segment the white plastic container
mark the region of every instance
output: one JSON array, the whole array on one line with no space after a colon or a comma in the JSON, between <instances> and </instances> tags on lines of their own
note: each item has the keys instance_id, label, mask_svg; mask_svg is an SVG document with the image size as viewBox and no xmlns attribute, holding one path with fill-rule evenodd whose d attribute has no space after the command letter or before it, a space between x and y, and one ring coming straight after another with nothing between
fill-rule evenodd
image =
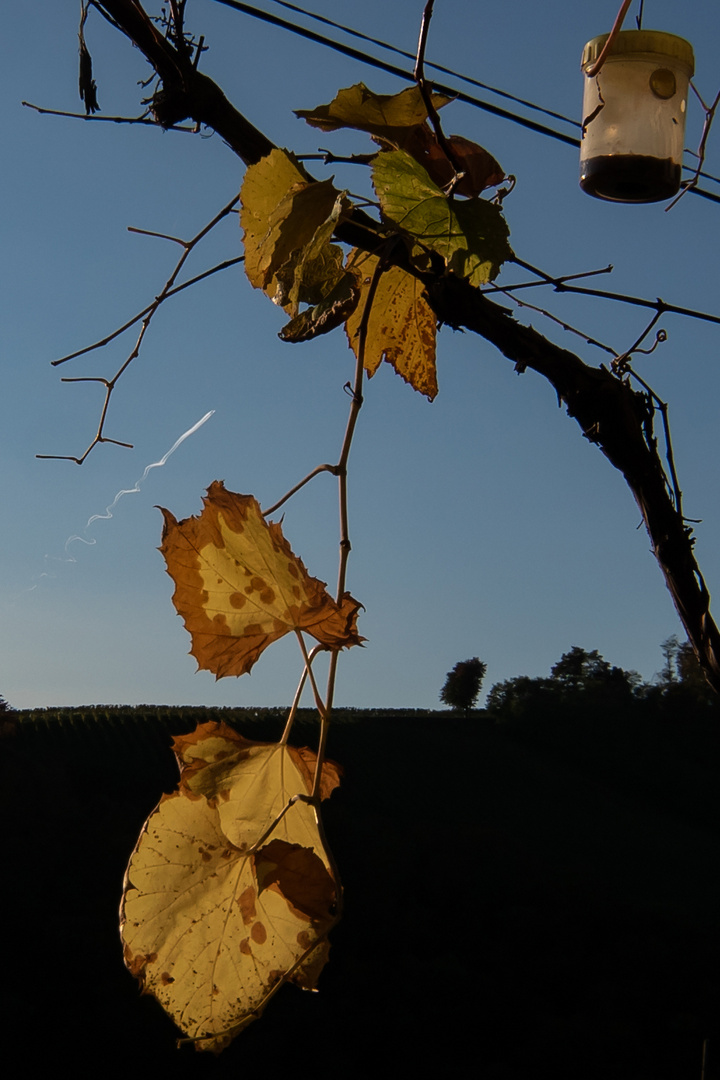
<instances>
[{"instance_id":1,"label":"white plastic container","mask_svg":"<svg viewBox=\"0 0 720 1080\"><path fill-rule=\"evenodd\" d=\"M584 75L583 126L580 156L580 184L584 191L597 198L625 203L643 203L666 200L678 192L680 184L689 81L694 72L693 47L681 37L658 31L630 30L619 33L598 74L593 76L587 74L596 62L607 39L607 34L591 39L584 48L582 62Z\"/></svg>"}]
</instances>

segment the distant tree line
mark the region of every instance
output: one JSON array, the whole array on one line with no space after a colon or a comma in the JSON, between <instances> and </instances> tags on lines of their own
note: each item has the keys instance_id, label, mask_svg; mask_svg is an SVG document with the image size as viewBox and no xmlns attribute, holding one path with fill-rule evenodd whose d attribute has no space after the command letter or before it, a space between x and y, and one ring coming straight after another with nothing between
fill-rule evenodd
<instances>
[{"instance_id":1,"label":"distant tree line","mask_svg":"<svg viewBox=\"0 0 720 1080\"><path fill-rule=\"evenodd\" d=\"M552 667L549 677L521 676L494 684L489 692L485 706L488 714L497 722L513 721L531 716L538 717L550 711L567 715L578 712L586 716L607 716L610 711L674 712L680 709L691 715L720 715L720 702L706 680L690 644L673 636L661 644L665 664L652 682L644 682L638 673L609 664L596 650L589 652L575 645Z\"/></svg>"}]
</instances>

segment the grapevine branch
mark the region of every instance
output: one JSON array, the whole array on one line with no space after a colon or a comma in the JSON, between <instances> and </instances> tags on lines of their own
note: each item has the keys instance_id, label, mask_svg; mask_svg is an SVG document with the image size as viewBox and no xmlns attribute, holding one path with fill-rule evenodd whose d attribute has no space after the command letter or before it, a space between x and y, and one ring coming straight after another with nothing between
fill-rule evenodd
<instances>
[{"instance_id":1,"label":"grapevine branch","mask_svg":"<svg viewBox=\"0 0 720 1080\"><path fill-rule=\"evenodd\" d=\"M531 368L546 378L583 432L623 475L639 507L657 559L683 625L712 686L720 693L720 633L710 613L708 590L694 555L692 533L668 492L664 470L653 439L648 437L648 405L646 397L607 369L591 367L574 354L555 345L532 328L517 323L508 310L490 300L468 282L447 274L441 259L426 271L412 267L403 249L394 249L390 262L409 271L422 281L429 301L440 322L472 331L491 343L521 371ZM175 123L189 117L216 130L246 164L254 163L274 148L274 144L231 105L213 81L200 74L156 29L137 0L93 0L94 6L113 21L145 55L160 77L162 88L175 100ZM358 210L336 230L336 239L376 253L384 241L383 230L364 213ZM677 310L659 300L639 304L660 311ZM562 285L563 291L589 292L576 286ZM720 317L691 314L719 323Z\"/></svg>"},{"instance_id":2,"label":"grapevine branch","mask_svg":"<svg viewBox=\"0 0 720 1080\"><path fill-rule=\"evenodd\" d=\"M154 315L165 300L188 286L221 269L240 261L240 257L226 262L206 271L180 286L175 286L175 281L192 251L237 205L240 196L235 197L206 225L190 241L183 241L173 237L162 237L179 244L184 250L159 295L143 312L135 316L121 327L100 341L53 362L58 365L85 353L101 347L111 341L141 319L141 328L133 349L112 378L94 377L63 378L62 382L96 382L105 387L105 395L97 430L93 439L81 456L38 454L37 458L70 460L81 466L96 444L108 442L127 447L131 444L108 438L104 433L105 424L110 400L117 383L129 366L138 356L146 333Z\"/></svg>"},{"instance_id":3,"label":"grapevine branch","mask_svg":"<svg viewBox=\"0 0 720 1080\"><path fill-rule=\"evenodd\" d=\"M31 109L42 115L51 115L88 121L122 124L145 125L157 127L157 120L145 113L138 117L108 116L88 115L84 113L53 109L36 105L27 101L23 100L20 105ZM197 134L197 127L179 126L175 125L170 130L188 133Z\"/></svg>"},{"instance_id":4,"label":"grapevine branch","mask_svg":"<svg viewBox=\"0 0 720 1080\"><path fill-rule=\"evenodd\" d=\"M681 191L665 209L666 212L672 209L683 196L690 190L695 189L702 174L702 167L704 163L707 141L717 108L720 103L720 90L716 96L711 106L706 105L693 83L690 84L705 112L705 117L697 154L698 163L694 174L688 182L684 183Z\"/></svg>"}]
</instances>

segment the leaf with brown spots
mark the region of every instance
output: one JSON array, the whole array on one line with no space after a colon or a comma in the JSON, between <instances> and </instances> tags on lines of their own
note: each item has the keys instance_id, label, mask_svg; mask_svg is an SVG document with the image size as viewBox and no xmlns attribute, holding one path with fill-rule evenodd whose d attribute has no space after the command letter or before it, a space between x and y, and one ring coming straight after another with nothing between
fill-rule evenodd
<instances>
[{"instance_id":1,"label":"leaf with brown spots","mask_svg":"<svg viewBox=\"0 0 720 1080\"><path fill-rule=\"evenodd\" d=\"M364 366L370 378L384 359L392 365L398 374L416 390L433 400L438 391L436 371L436 317L423 295L422 282L400 268L390 266L383 272L378 282L371 310L368 317L364 357ZM378 263L378 257L363 252L353 251L349 259L349 265L361 274L361 295L355 311L346 321L346 332L351 347L357 356L359 347L359 331L365 308L365 304Z\"/></svg>"},{"instance_id":2,"label":"leaf with brown spots","mask_svg":"<svg viewBox=\"0 0 720 1080\"><path fill-rule=\"evenodd\" d=\"M178 522L169 511L162 509L165 520L161 550L166 560L167 569L176 586L173 601L192 638L191 654L197 659L199 668L210 670L218 677L247 673L267 646L292 630L306 631L329 648L335 650L362 642L355 625L360 604L347 593L339 606L328 593L323 582L310 576L283 536L279 523L267 523L255 498L227 491L221 481L211 483L201 515Z\"/></svg>"},{"instance_id":3,"label":"leaf with brown spots","mask_svg":"<svg viewBox=\"0 0 720 1080\"><path fill-rule=\"evenodd\" d=\"M120 924L126 964L148 992L152 993L196 1048L220 1052L249 1022L258 1017L276 990L285 982L313 989L328 955L327 934L336 921L337 890L331 861L320 836L316 808L308 802L316 756L309 750L247 741L224 724L207 723L192 734L175 739L174 747L181 767L179 789L163 798L144 826L126 873ZM338 782L337 768L326 761L322 770L327 794Z\"/></svg>"}]
</instances>

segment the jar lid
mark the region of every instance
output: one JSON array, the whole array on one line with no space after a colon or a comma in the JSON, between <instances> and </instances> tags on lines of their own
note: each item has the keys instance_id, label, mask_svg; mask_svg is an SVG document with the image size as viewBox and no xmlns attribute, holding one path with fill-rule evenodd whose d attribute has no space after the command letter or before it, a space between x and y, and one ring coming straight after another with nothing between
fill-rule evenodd
<instances>
[{"instance_id":1,"label":"jar lid","mask_svg":"<svg viewBox=\"0 0 720 1080\"><path fill-rule=\"evenodd\" d=\"M685 39L669 33L658 31L631 30L619 32L609 54L609 59L621 55L630 55L645 54L645 58L656 59L663 57L672 59L685 66L691 78L694 73L694 55L692 46ZM606 33L590 40L584 47L582 59L583 69L597 60L610 34Z\"/></svg>"}]
</instances>

